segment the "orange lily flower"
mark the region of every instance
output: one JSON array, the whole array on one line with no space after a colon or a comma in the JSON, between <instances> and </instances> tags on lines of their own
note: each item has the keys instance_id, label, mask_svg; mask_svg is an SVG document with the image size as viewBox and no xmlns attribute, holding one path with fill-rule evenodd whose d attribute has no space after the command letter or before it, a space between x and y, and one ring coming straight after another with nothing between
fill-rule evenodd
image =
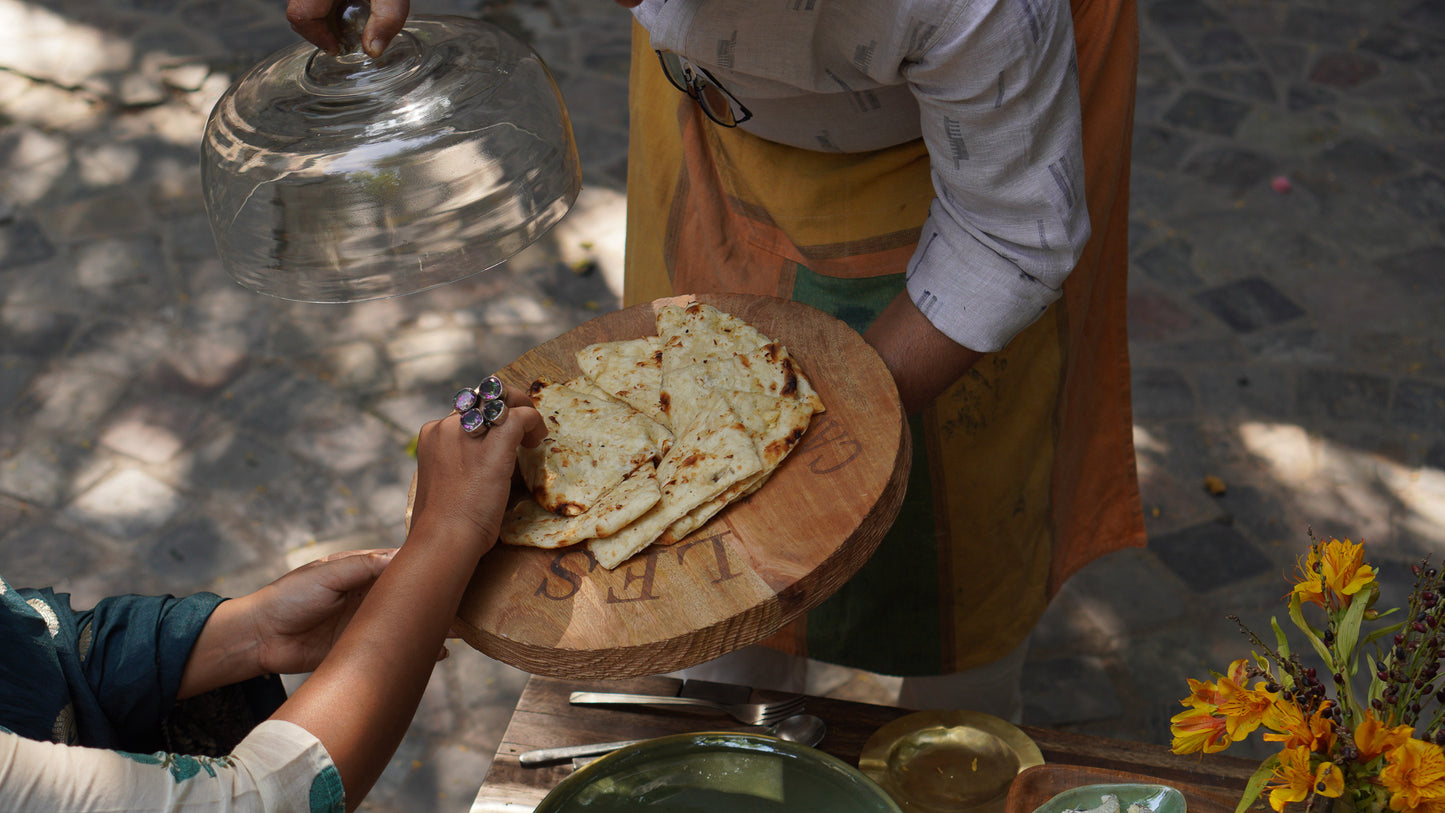
<instances>
[{"instance_id":1,"label":"orange lily flower","mask_svg":"<svg viewBox=\"0 0 1445 813\"><path fill-rule=\"evenodd\" d=\"M1299 578L1291 593L1301 601L1310 601L1328 610L1331 596L1337 599L1339 607L1348 606L1352 597L1375 579L1376 571L1371 566L1364 564L1364 547L1362 543L1354 543L1349 540L1332 539L1311 547L1307 556L1300 559L1298 564Z\"/></svg>"},{"instance_id":2,"label":"orange lily flower","mask_svg":"<svg viewBox=\"0 0 1445 813\"><path fill-rule=\"evenodd\" d=\"M1360 753L1359 762L1366 763L1387 752L1404 744L1413 734L1412 727L1405 725L1389 728L1377 718L1372 709L1367 709L1362 720L1356 728L1354 734L1355 743Z\"/></svg>"},{"instance_id":3,"label":"orange lily flower","mask_svg":"<svg viewBox=\"0 0 1445 813\"><path fill-rule=\"evenodd\" d=\"M1228 736L1235 741L1245 738L1261 724L1278 697L1278 693L1266 691L1264 681L1257 682L1253 689L1246 688L1227 676L1219 681L1218 688L1220 699L1216 710L1226 718Z\"/></svg>"},{"instance_id":4,"label":"orange lily flower","mask_svg":"<svg viewBox=\"0 0 1445 813\"><path fill-rule=\"evenodd\" d=\"M1333 745L1335 737L1332 722L1323 716L1324 710L1331 706L1329 702L1321 704L1321 708L1307 717L1298 706L1291 702L1276 698L1270 708L1264 712L1262 723L1274 733L1263 734L1263 740L1283 743L1283 748L1305 747L1320 753L1327 753Z\"/></svg>"},{"instance_id":5,"label":"orange lily flower","mask_svg":"<svg viewBox=\"0 0 1445 813\"><path fill-rule=\"evenodd\" d=\"M1328 604L1326 600L1324 580L1317 567L1318 559L1317 548L1311 547L1309 553L1297 560L1298 577L1292 591L1292 597L1302 602L1312 602L1328 610Z\"/></svg>"},{"instance_id":6,"label":"orange lily flower","mask_svg":"<svg viewBox=\"0 0 1445 813\"><path fill-rule=\"evenodd\" d=\"M1353 596L1375 579L1376 571L1371 566L1364 564L1364 545L1346 540L1332 539L1324 544L1321 559L1325 583L1333 591L1342 596Z\"/></svg>"},{"instance_id":7,"label":"orange lily flower","mask_svg":"<svg viewBox=\"0 0 1445 813\"><path fill-rule=\"evenodd\" d=\"M1170 727L1173 738L1171 749L1175 754L1204 753L1216 753L1228 747L1232 741L1229 737L1225 718L1215 715L1209 708L1191 708L1172 717L1170 721Z\"/></svg>"},{"instance_id":8,"label":"orange lily flower","mask_svg":"<svg viewBox=\"0 0 1445 813\"><path fill-rule=\"evenodd\" d=\"M1337 797L1343 794L1344 780L1339 767L1328 761L1322 761L1315 769L1310 765L1312 753L1308 747L1300 746L1285 749L1281 752L1279 764L1271 776L1268 785L1270 806L1276 811L1282 812L1287 804L1303 801L1313 792L1325 797Z\"/></svg>"},{"instance_id":9,"label":"orange lily flower","mask_svg":"<svg viewBox=\"0 0 1445 813\"><path fill-rule=\"evenodd\" d=\"M1411 737L1386 754L1387 765L1380 771L1379 778L1384 787L1391 792L1390 808L1397 811L1418 811L1427 806L1438 806L1445 802L1445 751L1439 746Z\"/></svg>"},{"instance_id":10,"label":"orange lily flower","mask_svg":"<svg viewBox=\"0 0 1445 813\"><path fill-rule=\"evenodd\" d=\"M1218 706L1221 701L1218 687L1213 682L1201 681L1191 678L1187 678L1191 694L1180 702L1184 705L1196 708L1205 708L1212 710Z\"/></svg>"}]
</instances>

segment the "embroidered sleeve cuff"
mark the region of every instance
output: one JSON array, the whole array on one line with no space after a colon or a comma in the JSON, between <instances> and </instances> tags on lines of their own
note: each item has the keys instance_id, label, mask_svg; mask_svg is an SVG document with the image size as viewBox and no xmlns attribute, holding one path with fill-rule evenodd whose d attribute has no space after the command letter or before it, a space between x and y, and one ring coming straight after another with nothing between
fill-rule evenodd
<instances>
[{"instance_id":1,"label":"embroidered sleeve cuff","mask_svg":"<svg viewBox=\"0 0 1445 813\"><path fill-rule=\"evenodd\" d=\"M310 810L340 813L345 809L345 794L338 771L323 744L305 728L287 721L269 720L260 724L240 743L232 754L238 765L244 765L260 789L262 798L295 800L306 799Z\"/></svg>"}]
</instances>

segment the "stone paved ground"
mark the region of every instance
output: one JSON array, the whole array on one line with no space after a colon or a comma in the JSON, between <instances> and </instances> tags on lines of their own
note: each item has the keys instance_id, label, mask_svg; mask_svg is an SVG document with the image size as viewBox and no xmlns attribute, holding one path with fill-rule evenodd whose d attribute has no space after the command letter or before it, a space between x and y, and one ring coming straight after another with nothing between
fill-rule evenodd
<instances>
[{"instance_id":1,"label":"stone paved ground","mask_svg":"<svg viewBox=\"0 0 1445 813\"><path fill-rule=\"evenodd\" d=\"M207 111L237 73L293 39L276 0L0 0L0 567L12 583L58 585L83 606L112 591L247 591L326 550L396 543L411 467L405 444L446 393L588 317L615 307L625 160L627 16L603 0L416 0L414 12L482 15L527 36L556 73L578 136L586 187L576 210L546 239L503 268L421 296L343 307L276 302L240 290L221 272L199 200L198 143ZM1246 651L1228 613L1265 630L1309 530L1367 539L1393 596L1402 591L1406 564L1445 545L1445 0L1143 0L1134 171L1131 319L1136 431L1151 544L1092 564L1064 589L1035 635L1026 679L1027 723L1161 742L1186 682ZM480 780L525 675L460 646L436 674L411 733L367 804L369 810L463 810ZM885 697L890 680L833 669L815 687L866 699Z\"/></svg>"}]
</instances>

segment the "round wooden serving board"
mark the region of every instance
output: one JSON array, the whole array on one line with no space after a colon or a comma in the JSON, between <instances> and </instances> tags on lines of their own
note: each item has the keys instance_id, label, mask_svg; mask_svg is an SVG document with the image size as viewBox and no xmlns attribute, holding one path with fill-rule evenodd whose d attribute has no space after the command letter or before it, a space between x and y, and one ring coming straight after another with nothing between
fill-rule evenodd
<instances>
[{"instance_id":1,"label":"round wooden serving board","mask_svg":"<svg viewBox=\"0 0 1445 813\"><path fill-rule=\"evenodd\" d=\"M582 545L552 551L499 544L483 557L458 611L457 627L464 640L487 655L533 674L580 679L611 679L663 673L706 661L766 638L835 592L872 554L899 511L906 485L911 450L905 417L891 375L874 350L843 322L808 306L776 298L749 295L709 294L659 300L601 316L533 349L497 374L511 387L527 388L538 376L563 381L580 374L574 352L592 343L655 335L654 312L660 305L704 302L743 319L786 347L825 402L826 412L816 415L802 440L762 489L730 506L684 540L670 546L653 545L610 572L596 564Z\"/></svg>"}]
</instances>

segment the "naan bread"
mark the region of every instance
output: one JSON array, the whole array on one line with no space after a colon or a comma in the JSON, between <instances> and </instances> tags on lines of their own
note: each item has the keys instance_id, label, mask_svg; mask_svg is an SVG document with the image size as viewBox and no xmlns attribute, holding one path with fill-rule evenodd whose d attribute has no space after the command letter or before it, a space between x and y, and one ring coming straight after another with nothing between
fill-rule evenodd
<instances>
[{"instance_id":1,"label":"naan bread","mask_svg":"<svg viewBox=\"0 0 1445 813\"><path fill-rule=\"evenodd\" d=\"M709 305L701 303L694 303L684 306L670 305L660 308L654 317L657 335L667 349L662 359L664 371L679 366L685 366L726 353L751 352L769 344L771 340L745 321Z\"/></svg>"},{"instance_id":2,"label":"naan bread","mask_svg":"<svg viewBox=\"0 0 1445 813\"><path fill-rule=\"evenodd\" d=\"M758 490L798 443L823 403L784 347L741 320L706 304L661 307L656 315L657 336L589 345L575 355L583 375L560 385L539 379L531 394L551 433L540 448L519 450L520 465L533 497L515 505L504 520L502 539L509 544L554 548L584 542L598 563L611 570L653 543L670 544L687 536L732 502Z\"/></svg>"},{"instance_id":3,"label":"naan bread","mask_svg":"<svg viewBox=\"0 0 1445 813\"><path fill-rule=\"evenodd\" d=\"M648 511L662 497L656 470L650 465L643 465L632 472L617 485L603 495L585 512L571 517L554 514L544 509L533 499L522 499L504 516L499 540L506 544L554 549L614 534Z\"/></svg>"},{"instance_id":4,"label":"naan bread","mask_svg":"<svg viewBox=\"0 0 1445 813\"><path fill-rule=\"evenodd\" d=\"M671 443L671 434L662 425L624 403L597 392L582 391L593 386L581 379L560 384L541 379L531 384L530 395L550 434L536 448L519 448L518 463L526 485L541 508L558 515L575 516L585 513L597 500L640 466L651 465L663 457Z\"/></svg>"},{"instance_id":5,"label":"naan bread","mask_svg":"<svg viewBox=\"0 0 1445 813\"><path fill-rule=\"evenodd\" d=\"M762 462L755 450L751 435L725 398L715 393L693 424L684 432L675 436L671 449L658 465L657 475L662 484L660 500L634 523L614 534L588 541L589 550L602 566L612 569L651 544L673 523L699 506L712 500L734 484L761 472Z\"/></svg>"},{"instance_id":6,"label":"naan bread","mask_svg":"<svg viewBox=\"0 0 1445 813\"><path fill-rule=\"evenodd\" d=\"M576 359L585 377L611 396L628 404L652 418L666 425L667 419L661 404L661 339L654 336L631 340L597 343L584 348L576 353Z\"/></svg>"},{"instance_id":7,"label":"naan bread","mask_svg":"<svg viewBox=\"0 0 1445 813\"><path fill-rule=\"evenodd\" d=\"M704 524L729 504L754 492L761 487L799 442L810 424L813 410L809 404L797 398L780 398L757 392L732 391L722 394L743 422L763 466L757 473L731 486L712 500L699 506L674 522L657 540L657 544L674 544Z\"/></svg>"},{"instance_id":8,"label":"naan bread","mask_svg":"<svg viewBox=\"0 0 1445 813\"><path fill-rule=\"evenodd\" d=\"M694 303L686 307L667 306L660 309L656 318L658 334L662 341L661 362L663 381L662 403L673 425L678 422L672 411L679 407L686 416L687 405L673 405L668 383L688 376L710 389L760 392L777 397L794 397L806 401L816 413L824 410L822 401L783 346L768 339L751 326L733 316L701 303Z\"/></svg>"}]
</instances>

